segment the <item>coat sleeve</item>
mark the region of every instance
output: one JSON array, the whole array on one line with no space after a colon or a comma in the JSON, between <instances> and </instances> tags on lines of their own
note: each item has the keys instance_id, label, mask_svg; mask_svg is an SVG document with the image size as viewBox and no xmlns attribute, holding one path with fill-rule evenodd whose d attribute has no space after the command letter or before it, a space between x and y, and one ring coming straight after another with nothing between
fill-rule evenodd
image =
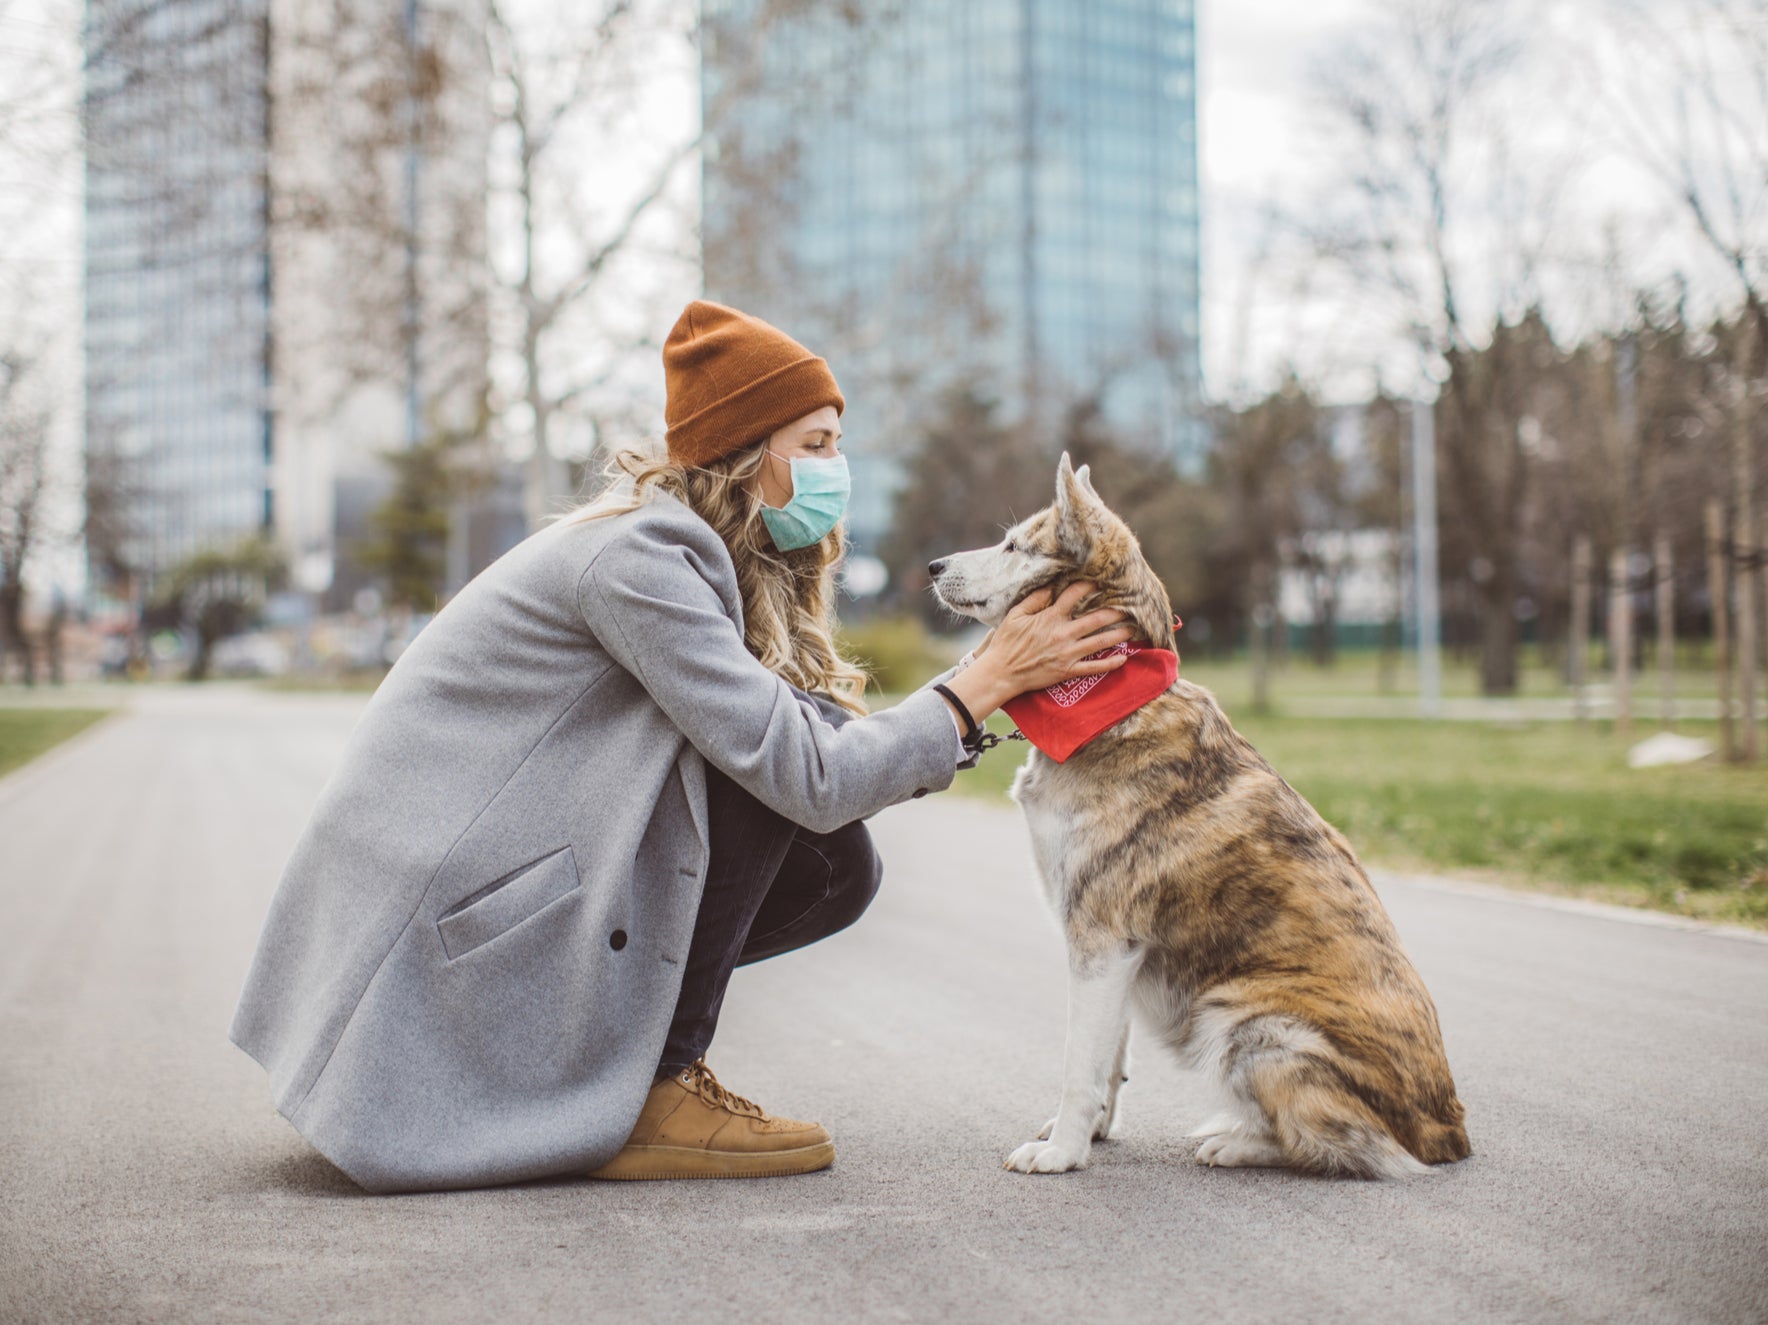
<instances>
[{"instance_id":1,"label":"coat sleeve","mask_svg":"<svg viewBox=\"0 0 1768 1325\"><path fill-rule=\"evenodd\" d=\"M981 751L970 751L963 747L961 735L957 741L955 770L966 770L975 768L981 759ZM918 694L925 692L932 693L931 687L948 681L962 669L962 663L954 665L930 678L912 694ZM955 730L956 718L947 708L947 714L953 721Z\"/></svg>"},{"instance_id":2,"label":"coat sleeve","mask_svg":"<svg viewBox=\"0 0 1768 1325\"><path fill-rule=\"evenodd\" d=\"M937 692L919 690L892 708L835 727L749 653L714 579L729 556L710 528L686 528L683 522L637 520L599 549L578 581L579 606L588 627L614 660L636 677L668 717L703 756L767 806L814 832L828 832L918 794L947 788L955 776L952 719Z\"/></svg>"}]
</instances>

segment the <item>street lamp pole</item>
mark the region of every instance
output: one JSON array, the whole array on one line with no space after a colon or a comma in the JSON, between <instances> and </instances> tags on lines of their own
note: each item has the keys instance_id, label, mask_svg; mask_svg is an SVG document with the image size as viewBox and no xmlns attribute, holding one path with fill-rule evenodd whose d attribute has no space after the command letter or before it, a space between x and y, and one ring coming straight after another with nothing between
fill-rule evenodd
<instances>
[{"instance_id":1,"label":"street lamp pole","mask_svg":"<svg viewBox=\"0 0 1768 1325\"><path fill-rule=\"evenodd\" d=\"M421 112L417 83L419 75L419 0L404 0L402 25L405 44L407 88L404 107L406 139L404 157L404 226L405 230L403 324L406 376L405 445L414 450L422 441L420 369L420 333L418 228L420 220L419 191Z\"/></svg>"},{"instance_id":2,"label":"street lamp pole","mask_svg":"<svg viewBox=\"0 0 1768 1325\"><path fill-rule=\"evenodd\" d=\"M1420 715L1428 719L1441 716L1440 600L1439 596L1436 455L1433 403L1422 399L1413 400L1411 433L1415 566L1415 583Z\"/></svg>"}]
</instances>

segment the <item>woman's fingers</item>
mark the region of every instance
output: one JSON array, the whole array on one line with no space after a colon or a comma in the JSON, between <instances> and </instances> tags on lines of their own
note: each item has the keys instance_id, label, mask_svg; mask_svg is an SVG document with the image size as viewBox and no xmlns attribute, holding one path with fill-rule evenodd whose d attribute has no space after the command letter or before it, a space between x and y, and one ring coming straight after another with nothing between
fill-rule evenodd
<instances>
[{"instance_id":1,"label":"woman's fingers","mask_svg":"<svg viewBox=\"0 0 1768 1325\"><path fill-rule=\"evenodd\" d=\"M1086 675L1099 674L1117 669L1127 663L1128 655L1119 654L1095 660L1083 660L1073 665L1070 675Z\"/></svg>"},{"instance_id":2,"label":"woman's fingers","mask_svg":"<svg viewBox=\"0 0 1768 1325\"><path fill-rule=\"evenodd\" d=\"M1092 582L1084 580L1076 580L1067 585L1056 599L1055 604L1061 611L1061 615L1065 618L1070 617L1079 601L1096 588Z\"/></svg>"},{"instance_id":3,"label":"woman's fingers","mask_svg":"<svg viewBox=\"0 0 1768 1325\"><path fill-rule=\"evenodd\" d=\"M1087 652L1077 656L1069 663L1070 667L1080 667L1081 663L1092 662L1094 653L1100 653L1106 649L1113 649L1123 643L1123 639L1104 639L1094 646L1094 640L1089 640L1081 646ZM1120 653L1117 658L1126 657Z\"/></svg>"},{"instance_id":4,"label":"woman's fingers","mask_svg":"<svg viewBox=\"0 0 1768 1325\"><path fill-rule=\"evenodd\" d=\"M1090 656L1134 638L1137 629L1125 613L1115 608L1098 607L1076 618L1073 608L1097 588L1093 582L1081 580L1070 583L1059 594L1047 587L1027 595L1008 614L1007 619L987 640L1001 646L996 652L1003 652L1002 668L1027 689L1047 686L1067 677L1102 674L1120 668L1126 660L1123 654L1089 660Z\"/></svg>"},{"instance_id":5,"label":"woman's fingers","mask_svg":"<svg viewBox=\"0 0 1768 1325\"><path fill-rule=\"evenodd\" d=\"M1091 633L1080 634L1070 637L1066 642L1071 646L1089 653L1104 648L1109 648L1135 637L1137 632L1134 624L1125 621Z\"/></svg>"},{"instance_id":6,"label":"woman's fingers","mask_svg":"<svg viewBox=\"0 0 1768 1325\"><path fill-rule=\"evenodd\" d=\"M1128 620L1127 614L1115 608L1100 608L1089 612L1083 616L1074 619L1074 623L1079 629L1079 635L1087 635L1107 625Z\"/></svg>"}]
</instances>

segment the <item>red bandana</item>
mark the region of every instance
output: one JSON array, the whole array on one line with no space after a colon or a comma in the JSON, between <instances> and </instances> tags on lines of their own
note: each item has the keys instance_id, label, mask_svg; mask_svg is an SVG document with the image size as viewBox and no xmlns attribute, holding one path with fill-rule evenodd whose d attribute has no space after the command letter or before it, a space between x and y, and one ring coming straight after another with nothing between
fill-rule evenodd
<instances>
[{"instance_id":1,"label":"red bandana","mask_svg":"<svg viewBox=\"0 0 1768 1325\"><path fill-rule=\"evenodd\" d=\"M1178 675L1178 657L1175 652L1127 641L1089 656L1091 660L1124 653L1129 660L1112 672L1071 678L1048 688L1019 695L1002 706L1026 738L1045 755L1062 763L1076 750L1166 690Z\"/></svg>"}]
</instances>

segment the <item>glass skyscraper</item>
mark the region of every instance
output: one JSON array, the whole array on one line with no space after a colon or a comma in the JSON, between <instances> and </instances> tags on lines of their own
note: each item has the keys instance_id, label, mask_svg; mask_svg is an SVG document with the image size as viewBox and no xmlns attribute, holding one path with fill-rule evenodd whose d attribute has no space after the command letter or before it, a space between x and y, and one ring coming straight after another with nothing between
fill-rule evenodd
<instances>
[{"instance_id":1,"label":"glass skyscraper","mask_svg":"<svg viewBox=\"0 0 1768 1325\"><path fill-rule=\"evenodd\" d=\"M340 609L375 579L355 552L393 478L381 455L445 434L482 447L481 409L489 355L485 225L489 116L483 10L478 0L408 0L405 5L289 0L88 0L86 15L86 398L90 561L95 587L148 600L157 577L186 557L259 531L276 539L300 586ZM507 483L452 508L445 588L451 592L525 533Z\"/></svg>"},{"instance_id":2,"label":"glass skyscraper","mask_svg":"<svg viewBox=\"0 0 1768 1325\"><path fill-rule=\"evenodd\" d=\"M828 356L849 400L847 431L857 442L852 462L889 468L891 441L944 387L966 379L1001 403L1005 417L1053 439L1066 412L1091 400L1123 439L1187 462L1200 448L1198 191L1193 0L901 0L857 28L833 5L770 22L764 0L707 0L702 100L709 139L704 168L706 293L775 322ZM856 536L875 534L887 517L886 483L855 483L874 499L852 513Z\"/></svg>"},{"instance_id":3,"label":"glass skyscraper","mask_svg":"<svg viewBox=\"0 0 1768 1325\"><path fill-rule=\"evenodd\" d=\"M267 0L94 0L87 12L85 315L86 429L96 560L152 577L196 549L271 528L270 265L266 183L270 134L266 90Z\"/></svg>"}]
</instances>

